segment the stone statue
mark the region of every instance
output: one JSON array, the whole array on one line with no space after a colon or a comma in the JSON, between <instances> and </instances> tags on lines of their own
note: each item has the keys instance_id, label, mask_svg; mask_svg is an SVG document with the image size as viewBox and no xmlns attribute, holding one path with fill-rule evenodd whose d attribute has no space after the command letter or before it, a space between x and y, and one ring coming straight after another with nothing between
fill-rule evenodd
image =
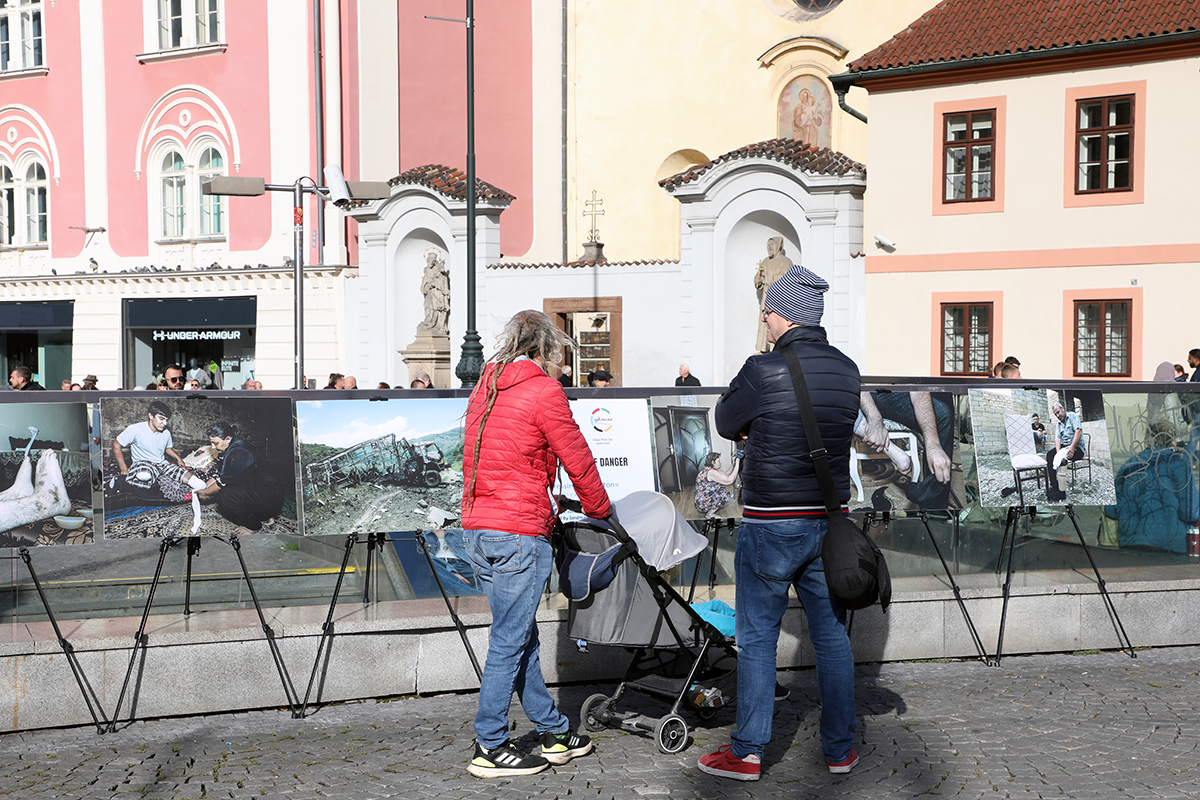
<instances>
[{"instance_id":1,"label":"stone statue","mask_svg":"<svg viewBox=\"0 0 1200 800\"><path fill-rule=\"evenodd\" d=\"M424 298L424 319L419 328L419 332L441 335L448 335L448 321L450 310L450 283L444 260L436 250L430 250L426 255L426 265L424 269L421 287Z\"/></svg>"},{"instance_id":2,"label":"stone statue","mask_svg":"<svg viewBox=\"0 0 1200 800\"><path fill-rule=\"evenodd\" d=\"M768 239L767 246L768 257L759 262L754 279L758 302L759 315L758 332L755 348L757 352L766 352L771 349L771 345L768 341L766 324L761 317L764 296L767 288L784 275L793 265L792 261L784 254L784 237L773 237Z\"/></svg>"}]
</instances>

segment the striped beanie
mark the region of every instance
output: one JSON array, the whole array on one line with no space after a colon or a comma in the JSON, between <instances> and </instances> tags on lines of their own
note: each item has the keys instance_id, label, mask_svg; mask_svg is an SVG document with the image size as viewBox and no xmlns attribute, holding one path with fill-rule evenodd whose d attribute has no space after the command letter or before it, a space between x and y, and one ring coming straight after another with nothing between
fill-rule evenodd
<instances>
[{"instance_id":1,"label":"striped beanie","mask_svg":"<svg viewBox=\"0 0 1200 800\"><path fill-rule=\"evenodd\" d=\"M764 297L764 305L773 312L796 324L811 327L820 327L824 308L823 293L829 289L828 283L821 277L801 265L794 265L768 288Z\"/></svg>"}]
</instances>

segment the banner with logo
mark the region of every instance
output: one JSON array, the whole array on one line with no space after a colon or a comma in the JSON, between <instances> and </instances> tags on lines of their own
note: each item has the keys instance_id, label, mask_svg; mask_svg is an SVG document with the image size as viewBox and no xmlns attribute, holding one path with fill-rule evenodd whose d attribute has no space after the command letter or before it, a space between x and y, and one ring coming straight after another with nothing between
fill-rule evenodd
<instances>
[{"instance_id":1,"label":"banner with logo","mask_svg":"<svg viewBox=\"0 0 1200 800\"><path fill-rule=\"evenodd\" d=\"M643 399L578 399L570 401L573 415L590 447L602 480L611 499L617 500L635 491L655 491L647 401ZM574 491L566 474L560 469L561 486L554 490L575 497Z\"/></svg>"}]
</instances>

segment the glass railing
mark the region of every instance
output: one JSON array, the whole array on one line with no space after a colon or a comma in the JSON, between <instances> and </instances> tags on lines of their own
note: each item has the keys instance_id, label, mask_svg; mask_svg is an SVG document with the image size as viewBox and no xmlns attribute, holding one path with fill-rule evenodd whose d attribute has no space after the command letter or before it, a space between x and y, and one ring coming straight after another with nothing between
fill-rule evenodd
<instances>
[{"instance_id":1,"label":"glass railing","mask_svg":"<svg viewBox=\"0 0 1200 800\"><path fill-rule=\"evenodd\" d=\"M1199 575L1197 475L1200 434L1200 392L1183 383L948 381L874 379L864 387L878 402L890 450L877 451L864 437L856 438L852 503L856 519L866 519L886 555L898 591L944 587L947 568L953 576L990 575L1006 567L1010 542L1014 569L1027 581L1062 582L1090 579L1091 567L1079 536L1108 580L1175 580ZM96 481L92 542L84 545L48 522L43 534L27 525L19 541L8 531L9 580L0 589L0 622L42 621L47 615L20 553L25 550L57 618L122 618L142 614L157 571L153 611L163 613L250 608L252 599L231 537L179 538L164 546L161 537L105 539L103 489ZM710 451L733 456L733 445L717 437L709 414L722 389L704 389L646 388L568 391L580 403L609 398L646 400L655 466L654 484L717 546L715 568L709 550L670 571L671 580L686 591L695 577L698 595L731 586L737 496L706 523L694 507L697 463ZM393 531L369 544L371 525L359 528L339 598L341 602L400 601L477 594L469 566L455 549L461 538L454 529L433 531L419 499L404 511L420 530ZM239 536L237 542L260 603L267 608L330 604L351 531L309 537L298 509L295 524L281 531ZM1087 464L1066 463L1055 472L1066 498L1051 499L1044 467L1037 473L1048 443L1035 441L1023 471L1015 467L1017 431L1003 432L1004 417L1039 417L1053 446L1056 401L1087 436ZM23 445L20 434L36 424L16 404L30 402L27 396L1 393L0 418L10 431L9 452L0 451L0 493L11 487ZM465 391L393 392L267 392L301 402L387 397L390 401L441 398L462 403ZM923 392L934 398L935 424L922 429L918 419ZM943 485L931 449L947 451L950 477ZM78 402L70 393L45 392L38 403ZM298 451L296 498L304 498L304 472ZM431 488L405 484L404 503ZM88 402L132 393L85 393ZM361 519L364 508L345 506L344 517ZM245 398L244 392L220 392L214 398ZM388 477L372 473L381 491Z\"/></svg>"}]
</instances>

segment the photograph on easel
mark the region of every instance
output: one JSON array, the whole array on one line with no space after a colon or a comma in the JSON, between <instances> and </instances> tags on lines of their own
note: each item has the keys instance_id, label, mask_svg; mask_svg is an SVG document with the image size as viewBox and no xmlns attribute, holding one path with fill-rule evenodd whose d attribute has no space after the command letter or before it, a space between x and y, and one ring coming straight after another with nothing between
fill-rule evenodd
<instances>
[{"instance_id":1,"label":"photograph on easel","mask_svg":"<svg viewBox=\"0 0 1200 800\"><path fill-rule=\"evenodd\" d=\"M741 519L742 508L738 500L740 493L741 450L735 443L721 438L716 429L712 413L721 395L651 396L650 403L655 478L657 490L671 499L677 511L689 520L718 519Z\"/></svg>"},{"instance_id":2,"label":"photograph on easel","mask_svg":"<svg viewBox=\"0 0 1200 800\"><path fill-rule=\"evenodd\" d=\"M94 539L94 515L87 405L82 403L4 403L0 408L0 429L5 432L0 444L0 548L93 543Z\"/></svg>"},{"instance_id":3,"label":"photograph on easel","mask_svg":"<svg viewBox=\"0 0 1200 800\"><path fill-rule=\"evenodd\" d=\"M104 523L103 539L114 539L300 532L295 487L295 435L290 398L224 398L154 392L100 401Z\"/></svg>"},{"instance_id":4,"label":"photograph on easel","mask_svg":"<svg viewBox=\"0 0 1200 800\"><path fill-rule=\"evenodd\" d=\"M855 424L850 467L851 488L850 507L851 511L932 511L966 508L963 471L953 396L945 393L876 390L860 392L860 410Z\"/></svg>"},{"instance_id":5,"label":"photograph on easel","mask_svg":"<svg viewBox=\"0 0 1200 800\"><path fill-rule=\"evenodd\" d=\"M968 390L981 505L993 507L1028 506L1104 506L1117 501L1103 394L1097 390L1069 391L988 388Z\"/></svg>"},{"instance_id":6,"label":"photograph on easel","mask_svg":"<svg viewBox=\"0 0 1200 800\"><path fill-rule=\"evenodd\" d=\"M460 521L462 484L462 422L468 401L464 398L404 399L379 402L364 400L304 401L297 402L298 435L301 461L301 486L306 535L442 530Z\"/></svg>"}]
</instances>

